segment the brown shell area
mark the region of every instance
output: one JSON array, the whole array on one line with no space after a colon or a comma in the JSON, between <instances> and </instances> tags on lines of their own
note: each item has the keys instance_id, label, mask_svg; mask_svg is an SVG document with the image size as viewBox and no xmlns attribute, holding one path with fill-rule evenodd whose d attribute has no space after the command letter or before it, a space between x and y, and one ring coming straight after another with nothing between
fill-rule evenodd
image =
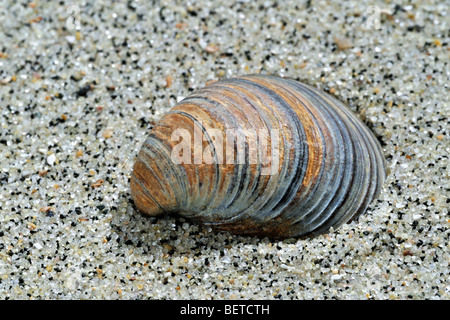
<instances>
[{"instance_id":1,"label":"brown shell area","mask_svg":"<svg viewBox=\"0 0 450 320\"><path fill-rule=\"evenodd\" d=\"M268 76L252 75L215 82L193 93L164 115L152 130L139 153L133 169L131 181L132 198L140 211L153 216L168 213L175 213L197 222L238 234L256 235L278 238L313 236L327 232L330 227L336 228L365 211L370 202L378 195L385 176L384 162L379 144L365 125L339 101L323 92L293 80Z\"/></svg>"}]
</instances>

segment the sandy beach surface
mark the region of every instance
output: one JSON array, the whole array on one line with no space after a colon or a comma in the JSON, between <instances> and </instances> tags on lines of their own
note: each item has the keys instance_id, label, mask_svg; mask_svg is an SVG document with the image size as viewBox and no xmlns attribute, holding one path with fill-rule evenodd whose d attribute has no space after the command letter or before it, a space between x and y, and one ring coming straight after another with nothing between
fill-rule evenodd
<instances>
[{"instance_id":1,"label":"sandy beach surface","mask_svg":"<svg viewBox=\"0 0 450 320\"><path fill-rule=\"evenodd\" d=\"M0 7L0 299L449 299L449 171L449 4L439 0L408 1L204 1L3 1ZM134 159L153 124L182 98L212 80L252 73L271 74L294 78L333 94L360 116L382 143L389 174L379 198L371 204L365 216L329 234L312 239L276 241L219 233L174 217L150 219L136 211L130 197L129 179Z\"/></svg>"}]
</instances>

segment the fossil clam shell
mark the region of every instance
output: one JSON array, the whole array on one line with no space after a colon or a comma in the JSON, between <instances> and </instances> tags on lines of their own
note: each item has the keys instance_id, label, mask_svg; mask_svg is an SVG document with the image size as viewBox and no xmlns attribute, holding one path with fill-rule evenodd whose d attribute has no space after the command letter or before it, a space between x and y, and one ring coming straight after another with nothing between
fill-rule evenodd
<instances>
[{"instance_id":1,"label":"fossil clam shell","mask_svg":"<svg viewBox=\"0 0 450 320\"><path fill-rule=\"evenodd\" d=\"M295 237L311 237L328 232L359 216L378 195L385 178L385 165L380 145L368 128L340 101L324 92L294 80L272 76L250 75L214 82L191 94L163 116L150 133L138 154L131 177L131 195L139 210L152 216L168 213L175 213L193 221L238 234L265 236L276 239Z\"/></svg>"}]
</instances>

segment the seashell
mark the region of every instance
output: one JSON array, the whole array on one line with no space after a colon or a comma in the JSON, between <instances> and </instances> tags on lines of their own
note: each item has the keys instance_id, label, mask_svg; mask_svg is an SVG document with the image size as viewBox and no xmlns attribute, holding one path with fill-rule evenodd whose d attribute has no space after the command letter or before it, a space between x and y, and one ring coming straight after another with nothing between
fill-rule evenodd
<instances>
[{"instance_id":1,"label":"seashell","mask_svg":"<svg viewBox=\"0 0 450 320\"><path fill-rule=\"evenodd\" d=\"M198 223L237 234L264 236L275 239L295 237L311 237L328 232L359 216L378 195L385 178L385 165L380 145L368 128L340 101L324 92L294 80L271 76L249 75L211 83L188 96L161 118L144 142L135 162L131 178L131 194L137 208L144 213L153 216L174 213Z\"/></svg>"}]
</instances>

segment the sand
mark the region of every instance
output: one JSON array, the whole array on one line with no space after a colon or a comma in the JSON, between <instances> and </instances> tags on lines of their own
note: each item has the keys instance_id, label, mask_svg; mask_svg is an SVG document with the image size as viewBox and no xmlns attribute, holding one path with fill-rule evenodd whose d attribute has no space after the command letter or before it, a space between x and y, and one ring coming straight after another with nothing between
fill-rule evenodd
<instances>
[{"instance_id":1,"label":"sand","mask_svg":"<svg viewBox=\"0 0 450 320\"><path fill-rule=\"evenodd\" d=\"M4 0L0 7L0 299L449 299L449 292L449 123L449 65L448 6L442 1L415 1L412 5L404 1L227 1L115 1L32 2ZM272 74L294 78L335 95L360 116L382 143L389 173L380 196L358 220L331 233L313 239L276 241L218 233L173 217L150 219L136 211L130 197L129 180L133 161L152 125L182 98L209 81L250 73Z\"/></svg>"}]
</instances>

